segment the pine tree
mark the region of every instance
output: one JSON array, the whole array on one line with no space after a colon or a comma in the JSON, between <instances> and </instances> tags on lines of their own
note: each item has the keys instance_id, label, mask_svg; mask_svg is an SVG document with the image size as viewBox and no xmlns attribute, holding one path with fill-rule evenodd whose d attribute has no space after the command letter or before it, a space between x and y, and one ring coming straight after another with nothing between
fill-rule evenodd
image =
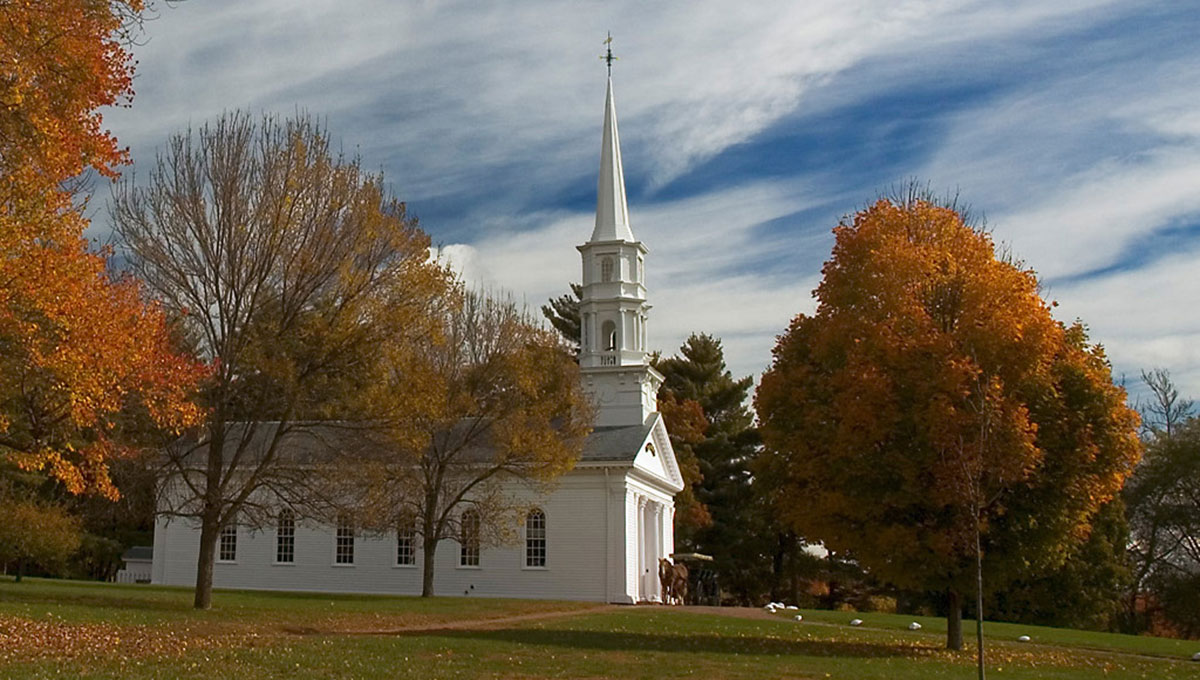
<instances>
[{"instance_id":1,"label":"pine tree","mask_svg":"<svg viewBox=\"0 0 1200 680\"><path fill-rule=\"evenodd\" d=\"M706 527L677 526L679 547L712 555L723 588L742 601L751 601L763 590L770 573L771 534L762 527L764 513L759 512L760 503L752 483L750 464L757 450L758 437L753 425L753 417L746 404L753 381L749 376L735 380L727 369L720 340L708 334L701 333L690 336L675 356L656 361L655 366L666 378L659 392L659 403L670 400L697 403L708 423L702 439L692 445L701 478L691 485L697 501L712 518Z\"/></svg>"}]
</instances>

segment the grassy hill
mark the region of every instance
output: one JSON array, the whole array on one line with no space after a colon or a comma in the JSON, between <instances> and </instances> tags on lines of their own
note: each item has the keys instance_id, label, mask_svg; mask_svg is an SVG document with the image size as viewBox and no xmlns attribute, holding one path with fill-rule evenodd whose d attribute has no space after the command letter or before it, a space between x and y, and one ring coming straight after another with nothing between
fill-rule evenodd
<instances>
[{"instance_id":1,"label":"grassy hill","mask_svg":"<svg viewBox=\"0 0 1200 680\"><path fill-rule=\"evenodd\" d=\"M945 624L938 619L803 610L804 622L795 622L795 610L772 615L754 610L717 612L658 607L611 607L577 603L461 598L430 599L353 595L217 592L211 612L193 612L187 589L38 580L18 584L0 578L0 677L165 678L656 678L974 678L973 650L955 654L941 649ZM1200 664L1189 660L1200 643L994 623L989 625L989 678L1200 678ZM860 628L846 625L853 615L865 620ZM923 624L920 631L906 630L913 619ZM1030 635L1032 643L1016 642L1018 635Z\"/></svg>"}]
</instances>

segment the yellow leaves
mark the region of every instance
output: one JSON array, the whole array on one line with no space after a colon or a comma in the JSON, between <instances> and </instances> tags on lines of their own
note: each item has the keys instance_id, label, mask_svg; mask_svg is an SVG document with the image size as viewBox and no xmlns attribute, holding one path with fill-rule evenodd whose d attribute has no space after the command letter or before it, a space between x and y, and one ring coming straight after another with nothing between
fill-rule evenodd
<instances>
[{"instance_id":1,"label":"yellow leaves","mask_svg":"<svg viewBox=\"0 0 1200 680\"><path fill-rule=\"evenodd\" d=\"M246 643L258 635L244 631L220 636L199 634L190 630L159 626L134 626L103 623L68 623L49 615L44 619L37 619L0 615L0 663L26 662L38 659L98 659L117 658L126 659L178 657L190 650L207 649Z\"/></svg>"},{"instance_id":2,"label":"yellow leaves","mask_svg":"<svg viewBox=\"0 0 1200 680\"><path fill-rule=\"evenodd\" d=\"M50 566L60 563L78 548L80 543L80 531L79 520L71 515L62 507L34 501L18 500L11 498L0 498L0 516L5 520L0 525L0 560L31 559Z\"/></svg>"}]
</instances>

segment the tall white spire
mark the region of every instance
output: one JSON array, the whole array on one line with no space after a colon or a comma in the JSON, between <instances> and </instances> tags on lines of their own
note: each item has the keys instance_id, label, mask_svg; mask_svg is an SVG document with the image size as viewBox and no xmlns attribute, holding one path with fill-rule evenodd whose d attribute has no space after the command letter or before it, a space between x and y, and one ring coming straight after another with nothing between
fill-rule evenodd
<instances>
[{"instance_id":1,"label":"tall white spire","mask_svg":"<svg viewBox=\"0 0 1200 680\"><path fill-rule=\"evenodd\" d=\"M598 427L643 425L657 409L656 395L664 377L650 366L647 348L647 325L650 306L646 301L645 268L646 246L634 239L629 223L611 77L607 89L595 227L590 240L578 247L582 257L582 296L580 301L581 341L579 360L585 388L596 405L596 423ZM604 58L611 68L613 57L610 50Z\"/></svg>"},{"instance_id":2,"label":"tall white spire","mask_svg":"<svg viewBox=\"0 0 1200 680\"><path fill-rule=\"evenodd\" d=\"M608 79L600 167L597 190L597 206L595 227L590 240L596 242L609 241L634 241L629 222L619 138L611 78Z\"/></svg>"}]
</instances>

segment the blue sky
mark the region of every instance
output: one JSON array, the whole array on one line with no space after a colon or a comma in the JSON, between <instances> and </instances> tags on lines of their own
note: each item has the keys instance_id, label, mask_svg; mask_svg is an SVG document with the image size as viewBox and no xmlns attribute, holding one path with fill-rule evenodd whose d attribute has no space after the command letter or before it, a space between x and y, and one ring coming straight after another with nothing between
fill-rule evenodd
<instances>
[{"instance_id":1,"label":"blue sky","mask_svg":"<svg viewBox=\"0 0 1200 680\"><path fill-rule=\"evenodd\" d=\"M576 246L591 234L605 82L601 40L611 30L619 59L613 73L633 231L650 249L651 344L671 353L692 330L722 336L733 372L756 375L767 367L775 337L796 313L808 312L837 221L910 177L953 193L985 216L994 236L1039 272L1062 320L1083 319L1131 386L1142 368L1167 367L1185 393L1200 397L1200 46L1200 9L1188 2L811 0L807 2L498 2L370 2L355 0L193 0L164 8L145 28L133 107L106 112L106 122L134 154L135 166L149 163L169 134L234 108L289 114L300 108L325 118L343 147L383 174L466 278L506 289L536 305L580 278Z\"/></svg>"}]
</instances>

